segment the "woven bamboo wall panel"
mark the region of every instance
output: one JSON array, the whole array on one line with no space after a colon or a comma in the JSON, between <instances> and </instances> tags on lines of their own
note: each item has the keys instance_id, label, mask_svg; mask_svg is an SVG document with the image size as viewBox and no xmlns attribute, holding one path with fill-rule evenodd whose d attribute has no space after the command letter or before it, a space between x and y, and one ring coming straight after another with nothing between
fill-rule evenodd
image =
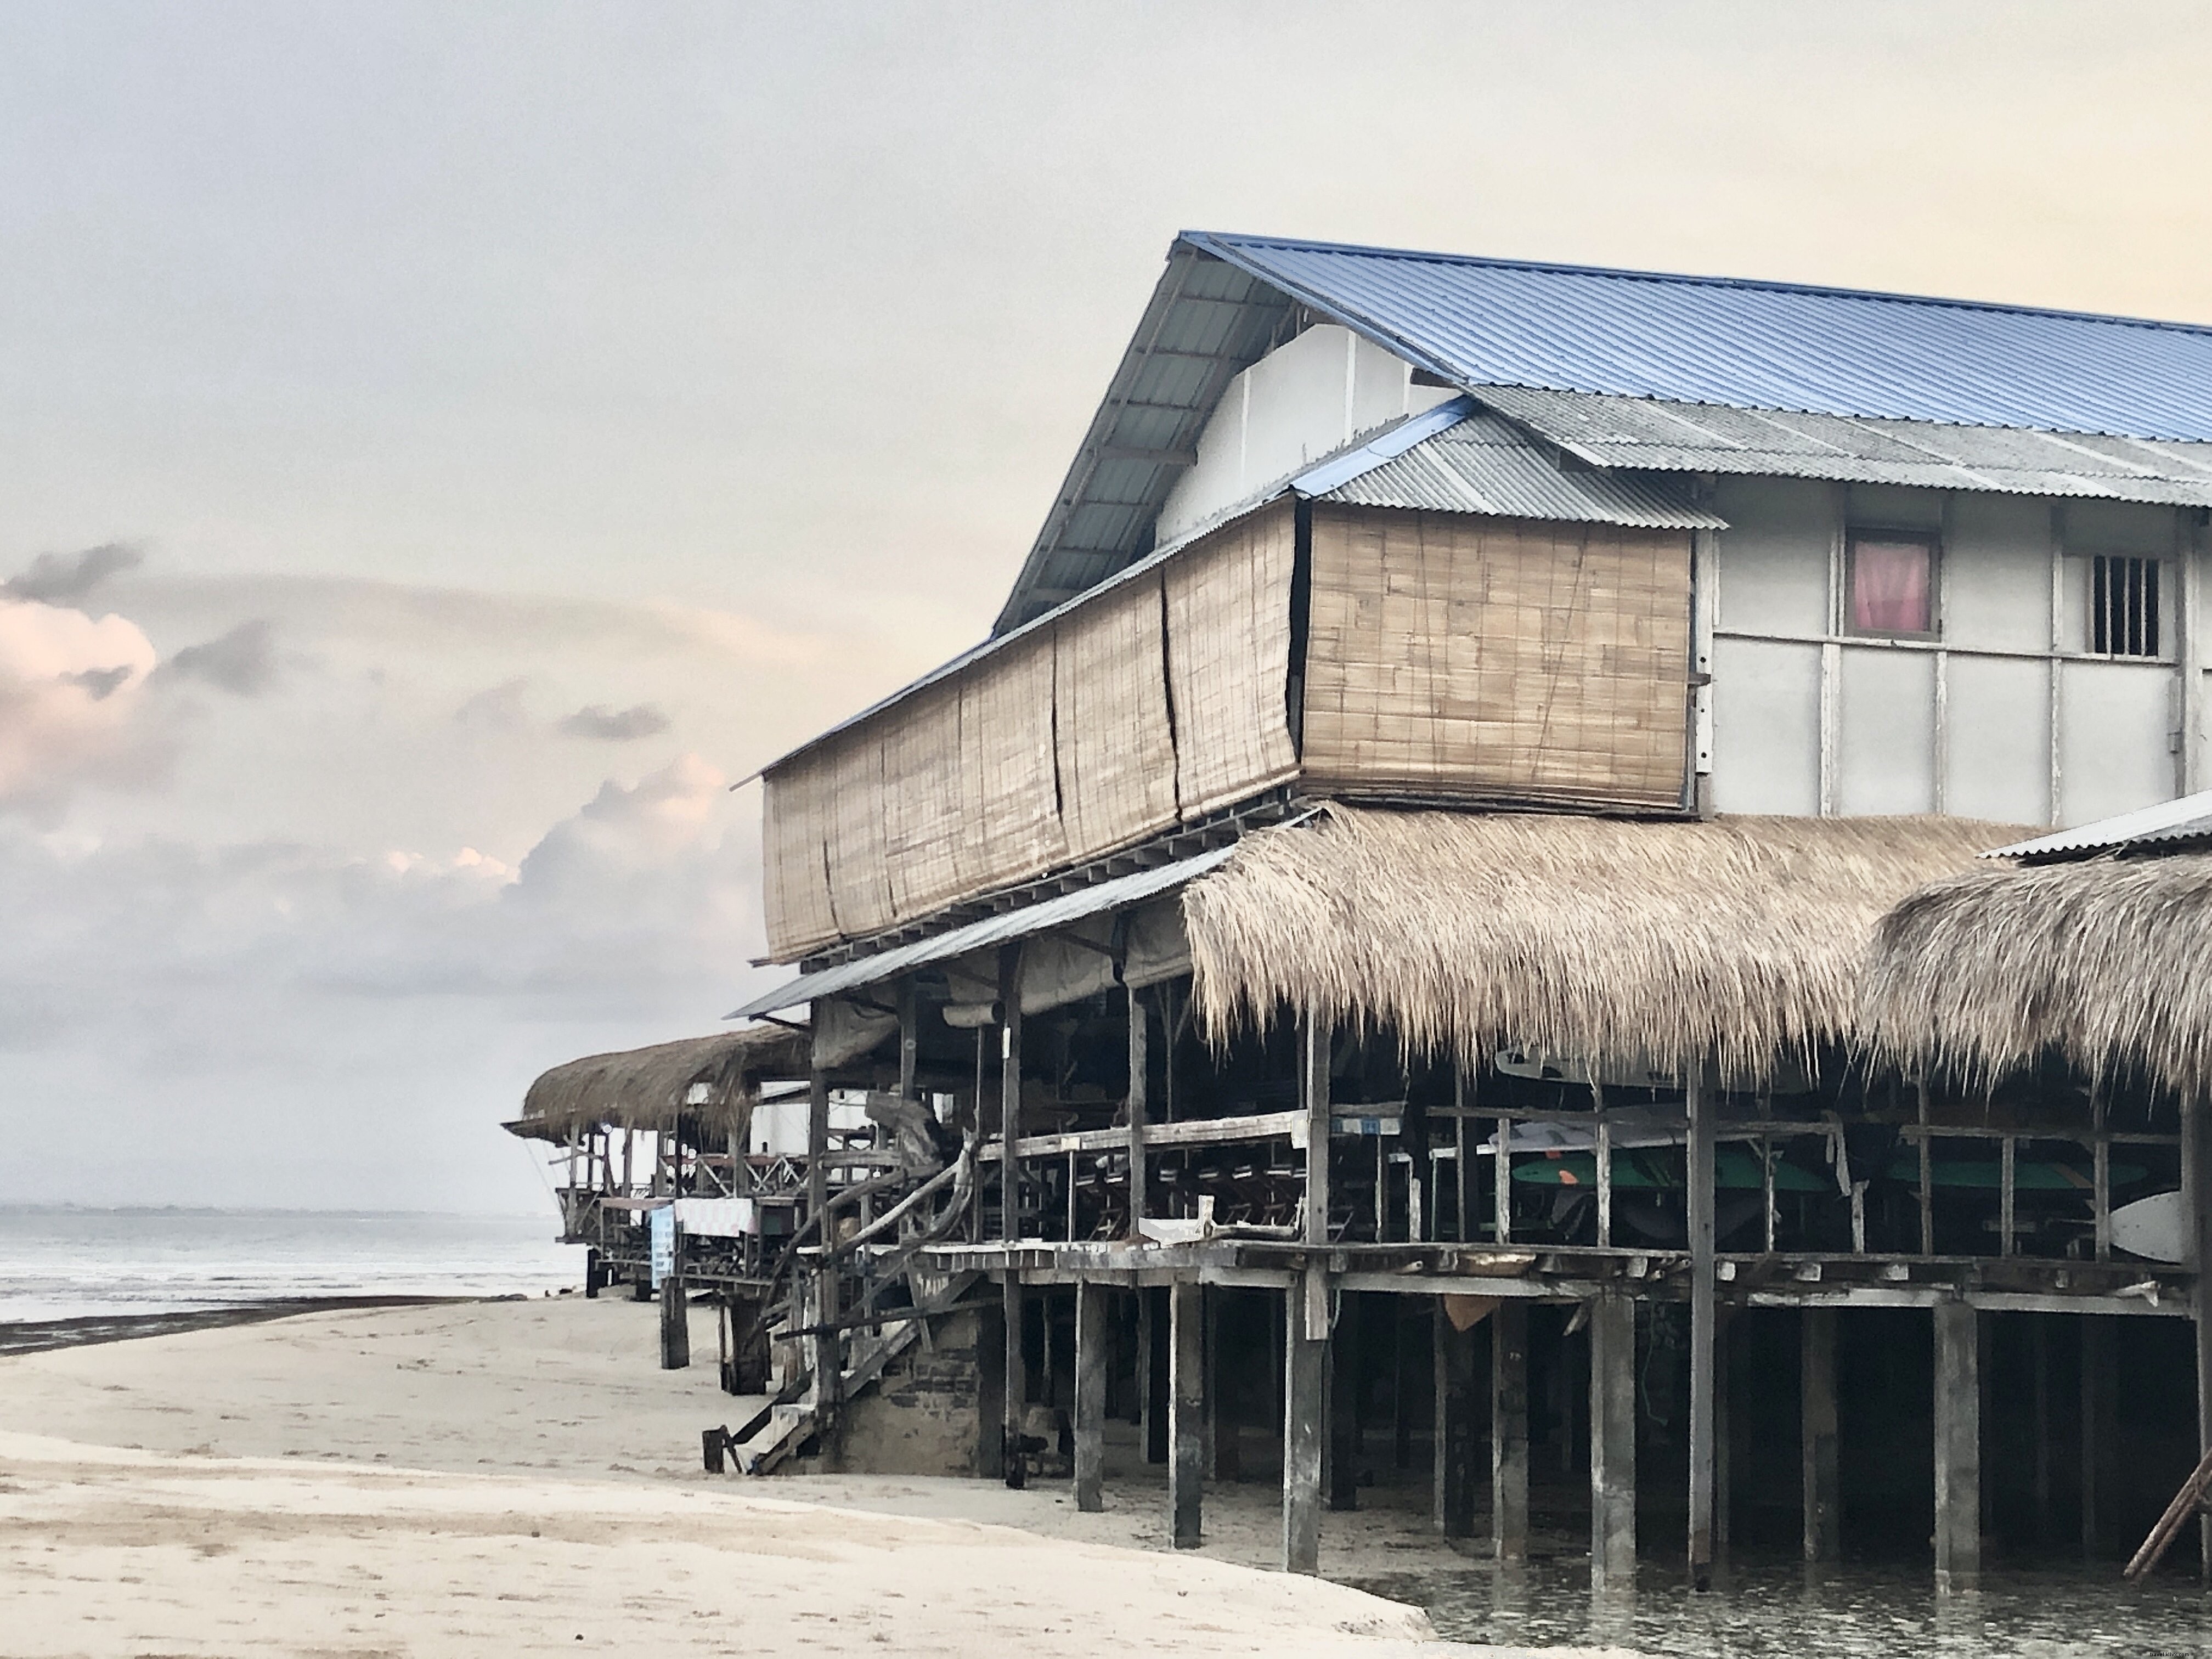
<instances>
[{"instance_id":1,"label":"woven bamboo wall panel","mask_svg":"<svg viewBox=\"0 0 2212 1659\"><path fill-rule=\"evenodd\" d=\"M1181 811L1186 817L1245 799L1293 775L1298 768L1285 705L1290 653L1290 593L1295 550L1295 511L1286 501L1222 528L1163 565L1168 617L1168 667L1174 720L1176 783Z\"/></svg>"},{"instance_id":2,"label":"woven bamboo wall panel","mask_svg":"<svg viewBox=\"0 0 2212 1659\"><path fill-rule=\"evenodd\" d=\"M1317 787L1640 806L1668 806L1679 801L1685 776L1690 629L1688 533L1319 506L1312 514L1312 588L1304 715L1304 774Z\"/></svg>"},{"instance_id":3,"label":"woven bamboo wall panel","mask_svg":"<svg viewBox=\"0 0 2212 1659\"><path fill-rule=\"evenodd\" d=\"M959 840L963 890L975 893L1025 878L1066 860L1067 842L1060 812L1060 789L1054 738L1055 634L1047 628L1000 649L959 677L961 696L959 771L963 832ZM884 718L896 721L904 711L896 708Z\"/></svg>"},{"instance_id":4,"label":"woven bamboo wall panel","mask_svg":"<svg viewBox=\"0 0 2212 1659\"><path fill-rule=\"evenodd\" d=\"M875 932L891 926L897 915L892 902L888 860L884 777L884 732L880 722L869 722L835 739L827 777L831 795L827 860L831 903L840 934L848 937Z\"/></svg>"},{"instance_id":5,"label":"woven bamboo wall panel","mask_svg":"<svg viewBox=\"0 0 2212 1659\"><path fill-rule=\"evenodd\" d=\"M956 681L931 688L908 701L895 719L881 721L884 763L882 807L885 825L885 856L892 910L899 921L927 913L957 898L963 890L962 840L967 830L961 781L962 690Z\"/></svg>"},{"instance_id":6,"label":"woven bamboo wall panel","mask_svg":"<svg viewBox=\"0 0 2212 1659\"><path fill-rule=\"evenodd\" d=\"M810 765L784 770L765 780L763 833L766 932L771 955L787 961L836 939L838 933L829 888L826 858L829 796L826 769Z\"/></svg>"},{"instance_id":7,"label":"woven bamboo wall panel","mask_svg":"<svg viewBox=\"0 0 2212 1659\"><path fill-rule=\"evenodd\" d=\"M1079 860L1117 848L1176 823L1177 814L1176 750L1167 700L1164 593L1160 575L1156 573L1133 581L1072 613L1057 625L1056 740L1067 856Z\"/></svg>"}]
</instances>

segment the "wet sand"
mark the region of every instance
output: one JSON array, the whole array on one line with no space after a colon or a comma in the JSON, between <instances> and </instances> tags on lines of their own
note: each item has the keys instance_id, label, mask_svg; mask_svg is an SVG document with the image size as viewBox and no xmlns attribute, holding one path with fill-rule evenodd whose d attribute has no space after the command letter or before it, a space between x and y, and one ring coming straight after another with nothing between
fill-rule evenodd
<instances>
[{"instance_id":1,"label":"wet sand","mask_svg":"<svg viewBox=\"0 0 2212 1659\"><path fill-rule=\"evenodd\" d=\"M973 1652L1018 1644L1033 1659L1105 1651L1379 1655L1447 1654L1419 1612L1337 1583L1251 1570L1273 1555L1274 1494L1250 1486L1217 1492L1206 1550L1159 1551L1161 1495L1134 1477L1118 1485L1104 1515L1077 1515L1060 1482L1014 1493L993 1482L808 1475L755 1482L704 1475L697 1455L701 1428L742 1418L746 1406L718 1392L711 1364L671 1374L653 1366L653 1307L567 1298L319 1314L0 1358L0 1575L11 1618L0 1645L9 1654L574 1652L595 1647L714 1652L798 1640L814 1652ZM1422 1571L1455 1559L1407 1516L1401 1550L1373 1527L1372 1559L1325 1560L1330 1573L1389 1563Z\"/></svg>"}]
</instances>

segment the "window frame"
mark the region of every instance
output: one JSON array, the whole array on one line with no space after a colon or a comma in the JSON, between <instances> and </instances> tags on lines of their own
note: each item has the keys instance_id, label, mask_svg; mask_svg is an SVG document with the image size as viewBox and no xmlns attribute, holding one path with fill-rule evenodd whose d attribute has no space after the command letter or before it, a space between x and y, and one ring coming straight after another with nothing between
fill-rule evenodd
<instances>
[{"instance_id":1,"label":"window frame","mask_svg":"<svg viewBox=\"0 0 2212 1659\"><path fill-rule=\"evenodd\" d=\"M1837 632L1846 638L1930 642L1942 638L1942 589L1943 542L1941 531L1922 527L1861 525L1846 527ZM1866 542L1891 544L1911 543L1924 546L1928 554L1928 630L1902 630L1860 628L1853 623L1856 579L1860 544Z\"/></svg>"},{"instance_id":2,"label":"window frame","mask_svg":"<svg viewBox=\"0 0 2212 1659\"><path fill-rule=\"evenodd\" d=\"M2102 661L2126 663L2171 663L2175 660L2173 626L2169 618L2176 584L2168 578L2168 568L2173 562L2166 556L2152 552L2089 551L2074 555L2082 563L2084 581L2081 637L2081 654ZM2152 637L2150 650L2130 651L2114 647L2112 620L2108 608L2105 647L2097 645L2097 610L2103 597L2098 578L2099 566L2130 562L2142 567L2144 575L2142 624ZM2123 619L2118 632L2124 635L2126 625Z\"/></svg>"}]
</instances>

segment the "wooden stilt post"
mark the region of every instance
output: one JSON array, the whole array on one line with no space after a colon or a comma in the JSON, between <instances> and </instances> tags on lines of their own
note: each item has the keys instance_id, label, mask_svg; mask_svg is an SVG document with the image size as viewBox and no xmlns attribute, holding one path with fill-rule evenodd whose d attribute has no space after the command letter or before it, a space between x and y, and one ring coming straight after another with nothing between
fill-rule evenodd
<instances>
[{"instance_id":1,"label":"wooden stilt post","mask_svg":"<svg viewBox=\"0 0 2212 1659\"><path fill-rule=\"evenodd\" d=\"M1083 1280L1077 1283L1076 1352L1073 1440L1073 1493L1078 1510L1096 1513L1103 1510L1103 1483L1108 1347L1109 1290L1093 1281Z\"/></svg>"},{"instance_id":2,"label":"wooden stilt post","mask_svg":"<svg viewBox=\"0 0 2212 1659\"><path fill-rule=\"evenodd\" d=\"M2026 1314L2031 1352L2033 1418L2033 1486L2036 1541L2039 1547L2050 1543L2051 1528L2052 1479L2049 1333L2050 1316L2041 1313Z\"/></svg>"},{"instance_id":3,"label":"wooden stilt post","mask_svg":"<svg viewBox=\"0 0 2212 1659\"><path fill-rule=\"evenodd\" d=\"M1234 1482L1241 1478L1241 1442L1235 1399L1229 1378L1231 1372L1231 1346L1224 1338L1224 1327L1230 1291L1218 1286L1204 1291L1206 1316L1206 1368L1205 1390L1207 1427L1207 1467L1211 1479Z\"/></svg>"},{"instance_id":4,"label":"wooden stilt post","mask_svg":"<svg viewBox=\"0 0 2212 1659\"><path fill-rule=\"evenodd\" d=\"M1980 1364L1978 1311L1962 1300L1940 1302L1933 1310L1935 1347L1934 1450L1936 1510L1935 1536L1936 1570L1939 1591L1972 1588L1980 1569Z\"/></svg>"},{"instance_id":5,"label":"wooden stilt post","mask_svg":"<svg viewBox=\"0 0 2212 1659\"><path fill-rule=\"evenodd\" d=\"M1148 1172L1146 1133L1149 1108L1149 1012L1146 1000L1137 987L1127 989L1128 1144L1128 1188L1129 1222L1127 1237L1133 1240L1139 1236L1140 1221L1149 1215Z\"/></svg>"},{"instance_id":6,"label":"wooden stilt post","mask_svg":"<svg viewBox=\"0 0 2212 1659\"><path fill-rule=\"evenodd\" d=\"M807 1322L818 1328L808 1344L808 1361L817 1429L823 1435L823 1449L834 1455L833 1423L841 1406L843 1345L833 1328L840 1314L836 1270L823 1267L811 1272ZM809 1215L817 1225L817 1245L825 1251L836 1243L828 1212L828 1181L830 1099L828 1072L817 1064L810 1069L807 1187Z\"/></svg>"},{"instance_id":7,"label":"wooden stilt post","mask_svg":"<svg viewBox=\"0 0 2212 1659\"><path fill-rule=\"evenodd\" d=\"M1437 1530L1449 1538L1469 1538L1474 1532L1477 1444L1475 1358L1476 1327L1460 1328L1448 1312L1448 1298L1437 1297L1433 1316L1434 1430L1433 1439L1434 1468L1433 1519Z\"/></svg>"},{"instance_id":8,"label":"wooden stilt post","mask_svg":"<svg viewBox=\"0 0 2212 1659\"><path fill-rule=\"evenodd\" d=\"M1834 1562L1840 1555L1839 1473L1836 1385L1837 1310L1809 1306L1801 1310L1801 1440L1803 1559L1814 1563Z\"/></svg>"},{"instance_id":9,"label":"wooden stilt post","mask_svg":"<svg viewBox=\"0 0 2212 1659\"><path fill-rule=\"evenodd\" d=\"M1734 1310L1722 1309L1717 1316L1715 1340L1713 1540L1717 1561L1727 1558L1732 1539L1733 1482L1733 1441L1731 1403L1732 1365L1731 1334L1736 1315Z\"/></svg>"},{"instance_id":10,"label":"wooden stilt post","mask_svg":"<svg viewBox=\"0 0 2212 1659\"><path fill-rule=\"evenodd\" d=\"M1625 1293L1608 1288L1596 1297L1590 1322L1590 1394L1591 1567L1593 1589L1630 1589L1633 1587L1637 1544L1636 1473L1637 1386L1635 1303Z\"/></svg>"},{"instance_id":11,"label":"wooden stilt post","mask_svg":"<svg viewBox=\"0 0 2212 1659\"><path fill-rule=\"evenodd\" d=\"M2212 1204L2212 1133L2207 1133L2201 1110L2187 1099L2179 1107L2185 1213L2189 1218L2185 1243L2185 1261L2197 1274L2192 1297L2197 1437L2200 1458L2212 1451L2212 1217L2206 1214L2208 1204ZM2212 1517L2199 1516L2200 1567L2206 1583L2212 1584Z\"/></svg>"},{"instance_id":12,"label":"wooden stilt post","mask_svg":"<svg viewBox=\"0 0 2212 1659\"><path fill-rule=\"evenodd\" d=\"M1140 1437L1145 1461L1149 1464L1165 1464L1169 1455L1168 1409L1169 1342L1162 1303L1165 1293L1153 1287L1139 1289L1139 1360L1140 1399Z\"/></svg>"},{"instance_id":13,"label":"wooden stilt post","mask_svg":"<svg viewBox=\"0 0 2212 1659\"><path fill-rule=\"evenodd\" d=\"M1003 1480L1006 1468L1004 1386L1006 1372L1003 1352L1006 1338L1002 1309L984 1305L975 1315L979 1330L975 1353L978 1378L976 1397L977 1425L975 1468L978 1477L988 1480Z\"/></svg>"},{"instance_id":14,"label":"wooden stilt post","mask_svg":"<svg viewBox=\"0 0 2212 1659\"><path fill-rule=\"evenodd\" d=\"M2109 1316L2088 1315L2076 1316L2080 1349L2081 1495L2081 1547L2085 1559L2097 1559L2104 1548L2103 1513L2108 1500L2105 1479L2111 1440L2112 1406L2115 1397L2117 1377L2113 1345L2113 1322Z\"/></svg>"},{"instance_id":15,"label":"wooden stilt post","mask_svg":"<svg viewBox=\"0 0 2212 1659\"><path fill-rule=\"evenodd\" d=\"M676 1242L676 1260L661 1283L659 1297L659 1366L665 1370L687 1369L690 1363L688 1322L688 1296L682 1270L680 1231Z\"/></svg>"},{"instance_id":16,"label":"wooden stilt post","mask_svg":"<svg viewBox=\"0 0 2212 1659\"><path fill-rule=\"evenodd\" d=\"M1328 1508L1338 1511L1352 1511L1358 1509L1358 1478L1362 1450L1363 1328L1367 1298L1348 1292L1340 1292L1335 1323L1328 1345L1327 1398L1329 1432L1325 1471Z\"/></svg>"},{"instance_id":17,"label":"wooden stilt post","mask_svg":"<svg viewBox=\"0 0 2212 1659\"><path fill-rule=\"evenodd\" d=\"M1000 1111L1002 1144L1001 1203L1001 1238L1016 1242L1021 1236L1019 1163L1014 1150L1022 1133L1021 1108L1023 1054L1022 946L1018 943L1000 947L999 968L1002 1020Z\"/></svg>"},{"instance_id":18,"label":"wooden stilt post","mask_svg":"<svg viewBox=\"0 0 2212 1659\"><path fill-rule=\"evenodd\" d=\"M1006 1335L1003 1352L1003 1476L1005 1486L1019 1491L1026 1483L1026 1455L1020 1443L1026 1414L1027 1394L1024 1290L1018 1272L1008 1269L1002 1277L1002 1313Z\"/></svg>"},{"instance_id":19,"label":"wooden stilt post","mask_svg":"<svg viewBox=\"0 0 2212 1659\"><path fill-rule=\"evenodd\" d=\"M1310 1267L1285 1292L1283 1457L1283 1570L1311 1575L1318 1571L1321 1504L1322 1450L1321 1418L1324 1353L1328 1328L1326 1279L1318 1269Z\"/></svg>"},{"instance_id":20,"label":"wooden stilt post","mask_svg":"<svg viewBox=\"0 0 2212 1659\"><path fill-rule=\"evenodd\" d=\"M1329 1242L1328 1215L1330 1202L1330 1142L1329 1060L1331 1040L1329 1022L1310 1009L1304 1020L1301 1080L1305 1113L1306 1160L1303 1237L1308 1247L1325 1248ZM1326 1331L1312 1340L1325 1340Z\"/></svg>"},{"instance_id":21,"label":"wooden stilt post","mask_svg":"<svg viewBox=\"0 0 2212 1659\"><path fill-rule=\"evenodd\" d=\"M1501 1562L1526 1559L1528 1540L1528 1343L1527 1308L1520 1300L1507 1299L1492 1315L1491 1434L1492 1521L1494 1553Z\"/></svg>"},{"instance_id":22,"label":"wooden stilt post","mask_svg":"<svg viewBox=\"0 0 2212 1659\"><path fill-rule=\"evenodd\" d=\"M1178 1279L1169 1287L1170 1358L1170 1495L1174 1545L1178 1549L1196 1547L1201 1541L1204 1395L1202 1287L1194 1280Z\"/></svg>"},{"instance_id":23,"label":"wooden stilt post","mask_svg":"<svg viewBox=\"0 0 2212 1659\"><path fill-rule=\"evenodd\" d=\"M1687 1091L1687 1224L1691 1264L1691 1304L1688 1504L1688 1565L1692 1584L1699 1590L1710 1589L1715 1538L1716 1401L1715 1134L1712 1099L1700 1080L1693 1078Z\"/></svg>"}]
</instances>

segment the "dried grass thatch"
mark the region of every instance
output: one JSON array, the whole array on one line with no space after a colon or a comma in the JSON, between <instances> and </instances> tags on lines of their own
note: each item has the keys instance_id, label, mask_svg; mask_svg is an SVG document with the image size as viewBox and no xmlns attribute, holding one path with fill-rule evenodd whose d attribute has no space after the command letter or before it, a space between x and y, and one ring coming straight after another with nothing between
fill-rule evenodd
<instances>
[{"instance_id":1,"label":"dried grass thatch","mask_svg":"<svg viewBox=\"0 0 2212 1659\"><path fill-rule=\"evenodd\" d=\"M2019 833L2010 827L1938 816L1859 818L1725 817L1708 822L1640 822L1571 817L1376 811L1331 805L1316 820L1249 836L1224 867L1184 893L1200 1016L1213 1036L1270 1019L1283 1007L1314 1006L1338 1022L1394 1030L1408 1052L1453 1053L1469 1061L1504 1046L1683 1075L1702 1062L1730 1084L1748 1085L1853 1030L1857 973L1875 922L1901 896Z\"/></svg>"},{"instance_id":2,"label":"dried grass thatch","mask_svg":"<svg viewBox=\"0 0 2212 1659\"><path fill-rule=\"evenodd\" d=\"M1863 1013L1876 1053L1906 1070L1942 1074L1980 1088L2053 1054L2090 1079L2139 1078L2189 1099L2212 1091L2212 853L2137 858L2106 858L2027 867L1994 862L1927 886L1902 901L1876 928L1866 969Z\"/></svg>"},{"instance_id":3,"label":"dried grass thatch","mask_svg":"<svg viewBox=\"0 0 2212 1659\"><path fill-rule=\"evenodd\" d=\"M574 1060L553 1067L536 1079L526 1094L522 1117L506 1127L517 1134L556 1139L601 1125L635 1128L667 1127L681 1115L725 1126L750 1108L763 1078L805 1076L809 1066L809 1036L805 1031L765 1024L728 1032ZM695 1085L706 1085L703 1102L690 1102Z\"/></svg>"}]
</instances>

